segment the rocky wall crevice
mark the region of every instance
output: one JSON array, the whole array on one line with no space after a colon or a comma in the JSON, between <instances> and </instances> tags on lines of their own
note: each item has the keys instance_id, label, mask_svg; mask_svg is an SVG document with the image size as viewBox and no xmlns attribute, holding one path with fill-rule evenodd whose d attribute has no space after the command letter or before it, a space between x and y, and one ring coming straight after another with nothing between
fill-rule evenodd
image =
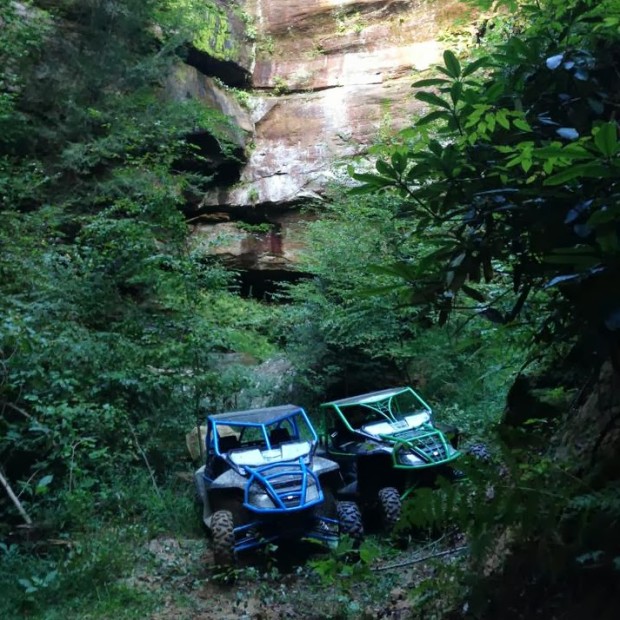
<instances>
[{"instance_id":1,"label":"rocky wall crevice","mask_svg":"<svg viewBox=\"0 0 620 620\"><path fill-rule=\"evenodd\" d=\"M244 0L211 0L205 4L201 19L203 27L196 40L185 51L185 62L205 75L218 78L227 85L237 87L250 87L255 55L253 42L247 31L247 24L241 16L245 15Z\"/></svg>"},{"instance_id":2,"label":"rocky wall crevice","mask_svg":"<svg viewBox=\"0 0 620 620\"><path fill-rule=\"evenodd\" d=\"M303 245L304 217L299 209L308 202L321 200L328 185L343 176L341 164L365 152L381 132L397 131L410 123L412 116L424 110L411 89L415 70L421 71L439 62L443 48L436 38L441 26L465 9L456 0L278 0L239 0L245 12L254 16L254 61L243 66L252 68L251 89L245 99L247 117L251 126L244 148L245 160L229 183L218 182L192 208L193 240L207 251L221 256L234 266L255 270L297 270ZM258 244L255 234L236 226L234 221L249 224L258 221L280 231L281 251L276 253L264 237ZM254 236L243 242L243 234Z\"/></svg>"}]
</instances>

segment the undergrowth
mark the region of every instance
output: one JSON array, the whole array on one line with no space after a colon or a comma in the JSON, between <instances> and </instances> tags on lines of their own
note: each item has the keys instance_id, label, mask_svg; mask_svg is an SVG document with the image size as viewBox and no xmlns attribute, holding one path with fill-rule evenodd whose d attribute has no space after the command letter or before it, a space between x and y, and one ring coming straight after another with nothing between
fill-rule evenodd
<instances>
[{"instance_id":1,"label":"undergrowth","mask_svg":"<svg viewBox=\"0 0 620 620\"><path fill-rule=\"evenodd\" d=\"M602 594L617 577L620 566L620 538L617 526L620 515L620 487L613 481L600 485L574 473L573 464L559 462L549 451L550 431L529 429L528 448L510 448L497 451L493 460L484 463L473 457L465 457L459 465L467 475L459 484L440 482L438 489L422 488L415 491L405 502L400 528L424 536L433 536L440 532L461 532L468 547L467 562L443 567L435 579L423 584L412 594L417 605L426 618L441 610L439 617L466 610L465 617L493 618L499 613L506 618L533 617L540 609L543 617L554 609L566 609L588 589L593 587ZM605 596L605 603L611 605L609 597ZM516 582L527 574L527 580Z\"/></svg>"},{"instance_id":2,"label":"undergrowth","mask_svg":"<svg viewBox=\"0 0 620 620\"><path fill-rule=\"evenodd\" d=\"M138 565L145 562L147 542L163 536L203 538L188 482L178 480L154 488L145 471L141 476L117 479L114 487L103 486L97 491L85 492L81 489L56 497L48 508L50 521L54 529L48 532L43 529L33 532L29 538L16 536L0 544L0 617L67 618L144 618L149 611L162 604L162 595L131 581Z\"/></svg>"}]
</instances>

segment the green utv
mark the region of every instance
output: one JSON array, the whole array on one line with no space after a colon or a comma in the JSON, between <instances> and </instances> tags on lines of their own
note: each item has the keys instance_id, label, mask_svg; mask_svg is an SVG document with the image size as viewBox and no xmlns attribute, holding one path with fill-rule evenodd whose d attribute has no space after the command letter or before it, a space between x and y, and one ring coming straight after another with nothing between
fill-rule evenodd
<instances>
[{"instance_id":1,"label":"green utv","mask_svg":"<svg viewBox=\"0 0 620 620\"><path fill-rule=\"evenodd\" d=\"M339 499L357 501L365 515L379 510L384 527L389 531L400 517L401 502L415 487L432 485L440 475L450 479L458 478L460 474L451 465L461 454L458 449L459 434L456 428L434 423L431 407L409 386L379 391L333 401L321 405L324 416L321 444L327 458L339 463L346 484L338 493Z\"/></svg>"}]
</instances>

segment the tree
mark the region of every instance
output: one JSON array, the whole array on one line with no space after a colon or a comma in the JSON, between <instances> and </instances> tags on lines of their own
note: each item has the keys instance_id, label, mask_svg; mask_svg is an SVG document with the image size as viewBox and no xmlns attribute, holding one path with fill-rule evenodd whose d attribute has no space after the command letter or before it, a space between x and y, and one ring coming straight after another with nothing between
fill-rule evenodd
<instances>
[{"instance_id":1,"label":"tree","mask_svg":"<svg viewBox=\"0 0 620 620\"><path fill-rule=\"evenodd\" d=\"M161 480L182 449L181 435L201 418L205 398L220 402L247 382L239 368L220 369L217 356L236 347L238 322L223 321L214 308L214 297L224 304L233 276L190 246L182 209L188 197L209 182L212 171L187 138L189 131L208 132L225 157L233 158L227 117L191 102L179 103L167 99L163 86L182 42L192 39L190 29L157 36L162 3L153 0L91 1L1 3L0 88L0 467L19 490L28 511L54 505L56 522L86 517L97 509L96 495L142 471L146 460L156 482ZM71 513L70 498L89 489L94 500L85 504L85 515ZM180 163L190 158L206 166L201 174L187 172ZM9 521L17 515L1 493L0 515Z\"/></svg>"},{"instance_id":2,"label":"tree","mask_svg":"<svg viewBox=\"0 0 620 620\"><path fill-rule=\"evenodd\" d=\"M444 52L444 65L437 67L437 76L414 83L419 90L415 95L433 110L400 134L400 142L376 160L376 173L351 172L354 179L363 182L353 193L396 192L404 199L403 215L413 220L421 237L429 227L443 230L442 245L423 263L404 259L390 268L410 285L414 304L431 299L443 322L463 294L478 304L478 311L496 322L509 323L520 314L534 290L561 291L562 296L551 294L539 335L545 342L575 333L592 335L618 361L620 294L613 283L618 281L620 265L618 186L620 152L615 115L620 85L615 69L619 46L618 25L620 18L618 3L574 0L565 3L551 0L536 6L526 5L523 9L528 19L507 40L485 51L489 54L463 66L452 52ZM510 269L510 285L514 294L512 305L505 304L508 291L491 301L477 287L478 283L504 277Z\"/></svg>"},{"instance_id":3,"label":"tree","mask_svg":"<svg viewBox=\"0 0 620 620\"><path fill-rule=\"evenodd\" d=\"M466 300L472 311L507 327L522 317L536 322L540 349L568 340L612 358L616 375L605 367L589 401L561 418L560 432L550 442L553 423L546 419L538 432L534 421L515 431L521 443L504 449L506 471L495 480L488 470L472 489L447 487L442 494L414 497L408 517L419 526L429 505L434 514L426 523L457 521L461 510L472 541L473 557L487 577L474 568L468 604L474 617L557 615L592 596L600 600L600 616L618 607L605 585L616 580L620 545L614 529L619 515L617 472L617 433L607 462L597 462L597 450L619 421L605 409L617 401L617 374L620 369L620 240L620 148L616 110L620 99L620 81L616 70L620 44L620 5L616 1L548 0L496 18L513 30L507 40L490 44L478 59L464 64L449 50L433 76L415 82L416 97L431 109L393 143L380 147L374 171L350 170L359 183L353 194L398 194L404 202L400 213L416 226L418 238L441 231L441 243L422 262L410 256L384 267L410 289L410 303L431 305L442 324ZM581 416L589 422L577 440L587 446L575 455L565 437L576 437L570 423ZM531 311L534 298L540 303L538 314ZM475 464L472 479L480 475L481 465ZM581 394L586 393L586 377L581 377Z\"/></svg>"}]
</instances>

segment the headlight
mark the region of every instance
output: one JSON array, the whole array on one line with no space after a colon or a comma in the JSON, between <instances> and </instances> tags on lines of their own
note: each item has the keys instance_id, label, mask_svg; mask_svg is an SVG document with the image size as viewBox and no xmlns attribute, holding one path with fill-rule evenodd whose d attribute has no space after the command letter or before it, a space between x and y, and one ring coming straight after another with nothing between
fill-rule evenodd
<instances>
[{"instance_id":1,"label":"headlight","mask_svg":"<svg viewBox=\"0 0 620 620\"><path fill-rule=\"evenodd\" d=\"M265 491L257 485L250 493L249 500L250 505L258 509L281 509ZM300 499L296 492L299 488L292 488L289 494L286 489L278 489L278 494L285 506L292 507L299 505ZM306 489L304 503L309 503L317 501L320 495L320 491L316 484L309 484Z\"/></svg>"},{"instance_id":2,"label":"headlight","mask_svg":"<svg viewBox=\"0 0 620 620\"><path fill-rule=\"evenodd\" d=\"M397 460L400 464L405 465L412 466L419 465L425 462L414 454L414 453L402 450L397 453Z\"/></svg>"},{"instance_id":3,"label":"headlight","mask_svg":"<svg viewBox=\"0 0 620 620\"><path fill-rule=\"evenodd\" d=\"M255 494L251 494L249 500L250 504L257 508L264 509L272 509L276 507L273 501L267 493L257 493Z\"/></svg>"}]
</instances>

